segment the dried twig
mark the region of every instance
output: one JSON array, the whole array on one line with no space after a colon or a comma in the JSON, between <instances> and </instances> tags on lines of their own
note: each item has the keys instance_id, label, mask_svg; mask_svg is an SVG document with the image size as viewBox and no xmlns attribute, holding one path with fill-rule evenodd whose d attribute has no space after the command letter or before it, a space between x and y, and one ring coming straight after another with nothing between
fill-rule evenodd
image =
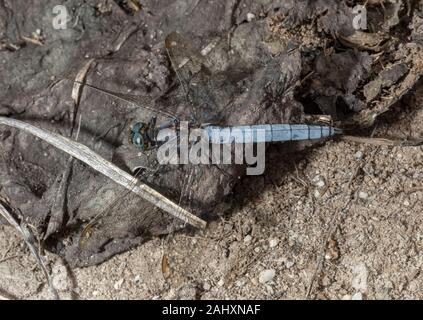
<instances>
[{"instance_id":1,"label":"dried twig","mask_svg":"<svg viewBox=\"0 0 423 320\"><path fill-rule=\"evenodd\" d=\"M363 137L353 136L349 136L345 135L347 136L340 136L340 139L344 141L373 145L380 146L419 146L423 144L423 140L407 140L403 141L399 140L393 140L381 138L373 138Z\"/></svg>"},{"instance_id":2,"label":"dried twig","mask_svg":"<svg viewBox=\"0 0 423 320\"><path fill-rule=\"evenodd\" d=\"M85 163L124 187L168 213L178 218L187 223L199 228L206 228L206 222L181 207L152 188L138 181L134 187L134 177L103 158L84 145L55 133L47 131L21 121L5 117L0 117L0 124L10 126L22 130L35 136L43 140Z\"/></svg>"},{"instance_id":3,"label":"dried twig","mask_svg":"<svg viewBox=\"0 0 423 320\"><path fill-rule=\"evenodd\" d=\"M0 258L0 263L2 263L9 260L19 257L21 255L13 255L11 256L5 257L1 259Z\"/></svg>"},{"instance_id":4,"label":"dried twig","mask_svg":"<svg viewBox=\"0 0 423 320\"><path fill-rule=\"evenodd\" d=\"M74 159L71 155L66 162L65 170L56 178L60 180L55 199L51 209L51 217L48 224L47 229L44 235L44 239L46 239L59 230L64 222L66 211L66 203L69 179L70 179ZM71 124L70 128L69 137L73 138L76 124L76 120L79 109L80 100L83 88L82 83L85 82L86 76L91 66L95 60L91 58L82 68L78 73L76 77L76 82L74 83L71 95L73 102L73 106L70 111L70 120ZM75 140L78 140L79 133L79 129L78 129L76 135ZM80 119L78 128L81 127L81 119Z\"/></svg>"},{"instance_id":5,"label":"dried twig","mask_svg":"<svg viewBox=\"0 0 423 320\"><path fill-rule=\"evenodd\" d=\"M55 299L58 300L59 298L58 294L55 288L54 288L50 274L43 260L39 254L39 252L35 244L35 238L32 233L27 227L25 223L20 224L6 208L0 203L0 215L4 217L8 222L12 226L20 233L23 239L27 245L46 277L49 287L49 289Z\"/></svg>"}]
</instances>

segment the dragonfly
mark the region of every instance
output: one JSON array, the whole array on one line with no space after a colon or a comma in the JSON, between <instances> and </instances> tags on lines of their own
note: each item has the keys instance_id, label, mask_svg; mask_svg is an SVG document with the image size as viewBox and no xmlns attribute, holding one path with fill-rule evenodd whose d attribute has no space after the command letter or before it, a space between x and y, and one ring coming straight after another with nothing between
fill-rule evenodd
<instances>
[{"instance_id":1,"label":"dragonfly","mask_svg":"<svg viewBox=\"0 0 423 320\"><path fill-rule=\"evenodd\" d=\"M214 89L209 82L210 72L206 67L205 58L202 52L196 49L179 33L173 32L165 38L165 47L170 63L184 95L185 105L189 107L189 114L184 118L180 115L154 105L154 100L144 97L140 97L112 91L85 82L80 84L87 87L136 106L154 114L149 121L134 121L130 127L128 134L131 146L143 155L159 149L163 144L169 142L159 139L161 130L172 129L177 133L173 139L180 143L181 139L180 130L183 121L187 122L188 130L202 129L206 133L207 143L221 145L232 145L238 141L244 141L245 137L249 137L252 144L310 140L320 140L342 134L342 130L327 124L307 124L277 123L253 124L219 124L223 117L219 113L218 100L214 96ZM84 229L81 235L82 243L93 232L93 228L99 220L121 202L130 191L123 194L107 208L92 220ZM184 179L180 193L180 204L185 196L189 198L189 186L192 181L197 166L191 166ZM146 166L133 167L137 178L141 180L150 178L158 173L159 169ZM222 132L231 132L229 139L222 136ZM158 124L158 117L165 120ZM195 140L189 143L196 144Z\"/></svg>"}]
</instances>

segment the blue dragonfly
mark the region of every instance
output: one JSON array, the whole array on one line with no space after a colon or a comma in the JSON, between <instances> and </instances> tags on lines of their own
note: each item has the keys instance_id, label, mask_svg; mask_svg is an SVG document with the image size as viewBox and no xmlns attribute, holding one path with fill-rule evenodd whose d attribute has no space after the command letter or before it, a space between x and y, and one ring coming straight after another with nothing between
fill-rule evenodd
<instances>
[{"instance_id":1,"label":"blue dragonfly","mask_svg":"<svg viewBox=\"0 0 423 320\"><path fill-rule=\"evenodd\" d=\"M185 119L181 116L155 105L153 99L125 94L104 89L88 83L79 83L82 85L143 109L154 114L149 121L135 121L130 127L129 137L131 146L143 155L158 149L167 141L159 139L160 131L168 129L175 130L176 134L175 140L180 141L180 136L178 132L184 119L187 124L189 130L202 129L206 134L208 144L231 145L239 141L245 141L249 137L248 143L267 143L312 140L320 140L342 134L341 130L329 125L309 124L276 123L256 124L238 124L220 125L219 116L215 111L219 109L213 95L214 88L210 87L208 79L209 73L204 64L204 56L194 48L179 33L173 32L165 39L165 47L171 64L176 76L175 82L179 82L189 110L189 114ZM83 231L81 237L82 241L92 231L93 227L104 215L110 211L131 192L124 193L107 208L92 220ZM196 173L197 166L190 166L180 189L180 205L184 198L191 198L189 187ZM134 166L133 170L139 179L147 179L155 175L160 170L159 166L151 168L147 166ZM222 136L221 132L230 132L229 138ZM159 118L164 119L163 123L157 124Z\"/></svg>"},{"instance_id":2,"label":"blue dragonfly","mask_svg":"<svg viewBox=\"0 0 423 320\"><path fill-rule=\"evenodd\" d=\"M215 124L220 119L209 115L204 117L204 113L213 114L217 103L213 97L213 92L207 86L207 73L202 54L195 49L179 33L175 32L166 37L165 46L171 63L186 97L187 103L192 109L188 117L189 129L203 128L207 134L210 143L219 144L231 144L249 137L249 141L253 143L265 143L310 140L318 140L331 137L343 133L340 129L327 125L293 124L287 123L254 125L256 124L237 124L226 126ZM85 83L84 85L129 103L133 103L138 107L156 113L148 122L137 121L131 126L130 133L131 143L141 151L145 151L158 147L162 144L157 138L161 130L171 128L177 129L182 120L180 116L154 106L154 101L146 97L128 95L107 90ZM222 139L218 134L222 132L232 132L231 139ZM169 120L157 126L157 115L163 116ZM195 74L200 78L196 81L185 79L190 77L194 78ZM189 69L188 76L184 77L183 68ZM202 105L202 115L199 111L198 105Z\"/></svg>"}]
</instances>

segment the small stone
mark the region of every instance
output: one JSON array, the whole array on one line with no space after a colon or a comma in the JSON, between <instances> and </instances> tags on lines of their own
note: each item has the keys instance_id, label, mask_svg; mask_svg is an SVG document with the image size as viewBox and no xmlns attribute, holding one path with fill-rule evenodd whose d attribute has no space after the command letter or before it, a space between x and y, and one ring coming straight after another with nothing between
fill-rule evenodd
<instances>
[{"instance_id":1,"label":"small stone","mask_svg":"<svg viewBox=\"0 0 423 320\"><path fill-rule=\"evenodd\" d=\"M235 283L236 286L238 287L242 287L244 285L243 281L239 280L238 279Z\"/></svg>"},{"instance_id":2,"label":"small stone","mask_svg":"<svg viewBox=\"0 0 423 320\"><path fill-rule=\"evenodd\" d=\"M294 267L295 262L290 260L287 260L285 263L286 268L290 269L293 265Z\"/></svg>"},{"instance_id":3,"label":"small stone","mask_svg":"<svg viewBox=\"0 0 423 320\"><path fill-rule=\"evenodd\" d=\"M316 182L316 186L319 188L321 188L325 186L325 182L322 180L320 180Z\"/></svg>"},{"instance_id":4,"label":"small stone","mask_svg":"<svg viewBox=\"0 0 423 320\"><path fill-rule=\"evenodd\" d=\"M329 277L325 276L321 279L321 283L323 287L328 287L332 284L332 280Z\"/></svg>"},{"instance_id":5,"label":"small stone","mask_svg":"<svg viewBox=\"0 0 423 320\"><path fill-rule=\"evenodd\" d=\"M216 284L220 287L223 287L225 283L223 279L220 279L218 283Z\"/></svg>"},{"instance_id":6,"label":"small stone","mask_svg":"<svg viewBox=\"0 0 423 320\"><path fill-rule=\"evenodd\" d=\"M93 295L94 297L99 295L99 292L97 291L93 291L92 293L92 297Z\"/></svg>"},{"instance_id":7,"label":"small stone","mask_svg":"<svg viewBox=\"0 0 423 320\"><path fill-rule=\"evenodd\" d=\"M184 285L176 291L176 296L172 299L185 300L194 300L197 295L197 288L193 283L189 283Z\"/></svg>"},{"instance_id":8,"label":"small stone","mask_svg":"<svg viewBox=\"0 0 423 320\"><path fill-rule=\"evenodd\" d=\"M267 283L271 281L272 281L275 276L276 273L274 269L269 269L261 272L259 276L259 282L263 284Z\"/></svg>"},{"instance_id":9,"label":"small stone","mask_svg":"<svg viewBox=\"0 0 423 320\"><path fill-rule=\"evenodd\" d=\"M269 294L272 295L274 294L274 290L273 289L270 285L266 285L266 289Z\"/></svg>"},{"instance_id":10,"label":"small stone","mask_svg":"<svg viewBox=\"0 0 423 320\"><path fill-rule=\"evenodd\" d=\"M313 185L317 186L318 187L323 187L325 184L324 180L322 179L320 175L316 175L312 180Z\"/></svg>"},{"instance_id":11,"label":"small stone","mask_svg":"<svg viewBox=\"0 0 423 320\"><path fill-rule=\"evenodd\" d=\"M204 282L203 288L205 291L209 291L211 289L211 285L207 282L205 284Z\"/></svg>"},{"instance_id":12,"label":"small stone","mask_svg":"<svg viewBox=\"0 0 423 320\"><path fill-rule=\"evenodd\" d=\"M119 280L115 282L114 287L115 290L119 290L121 287L124 281L123 277L122 279Z\"/></svg>"},{"instance_id":13,"label":"small stone","mask_svg":"<svg viewBox=\"0 0 423 320\"><path fill-rule=\"evenodd\" d=\"M277 247L277 246L279 242L279 240L277 239L271 239L269 242L269 246L270 248L274 248Z\"/></svg>"},{"instance_id":14,"label":"small stone","mask_svg":"<svg viewBox=\"0 0 423 320\"><path fill-rule=\"evenodd\" d=\"M414 281L411 281L408 287L408 288L411 292L416 293L420 291L420 288L421 284L416 280L412 280Z\"/></svg>"},{"instance_id":15,"label":"small stone","mask_svg":"<svg viewBox=\"0 0 423 320\"><path fill-rule=\"evenodd\" d=\"M252 239L252 236L251 235L247 235L244 239L244 243L247 244L251 243Z\"/></svg>"},{"instance_id":16,"label":"small stone","mask_svg":"<svg viewBox=\"0 0 423 320\"><path fill-rule=\"evenodd\" d=\"M53 267L52 272L52 281L53 285L56 289L60 291L64 291L68 289L69 288L69 284L67 270L65 266L60 264L58 264Z\"/></svg>"},{"instance_id":17,"label":"small stone","mask_svg":"<svg viewBox=\"0 0 423 320\"><path fill-rule=\"evenodd\" d=\"M345 295L340 299L343 300L351 300L352 299L351 295L347 295L349 294Z\"/></svg>"},{"instance_id":18,"label":"small stone","mask_svg":"<svg viewBox=\"0 0 423 320\"><path fill-rule=\"evenodd\" d=\"M359 152L356 152L354 156L357 160L361 160L362 159L364 155L362 151L357 151Z\"/></svg>"},{"instance_id":19,"label":"small stone","mask_svg":"<svg viewBox=\"0 0 423 320\"><path fill-rule=\"evenodd\" d=\"M361 292L358 292L354 294L351 298L351 300L363 300L363 296Z\"/></svg>"},{"instance_id":20,"label":"small stone","mask_svg":"<svg viewBox=\"0 0 423 320\"><path fill-rule=\"evenodd\" d=\"M247 21L250 22L254 20L255 19L255 15L252 13L247 13Z\"/></svg>"},{"instance_id":21,"label":"small stone","mask_svg":"<svg viewBox=\"0 0 423 320\"><path fill-rule=\"evenodd\" d=\"M224 230L225 232L229 232L232 231L233 227L231 224L226 223L224 226Z\"/></svg>"},{"instance_id":22,"label":"small stone","mask_svg":"<svg viewBox=\"0 0 423 320\"><path fill-rule=\"evenodd\" d=\"M360 199L364 200L368 199L369 196L367 192L360 191L358 195Z\"/></svg>"},{"instance_id":23,"label":"small stone","mask_svg":"<svg viewBox=\"0 0 423 320\"><path fill-rule=\"evenodd\" d=\"M365 292L367 291L368 281L368 270L365 264L364 263L360 263L352 268L353 278L352 277L352 282L351 284L354 289L359 292Z\"/></svg>"}]
</instances>

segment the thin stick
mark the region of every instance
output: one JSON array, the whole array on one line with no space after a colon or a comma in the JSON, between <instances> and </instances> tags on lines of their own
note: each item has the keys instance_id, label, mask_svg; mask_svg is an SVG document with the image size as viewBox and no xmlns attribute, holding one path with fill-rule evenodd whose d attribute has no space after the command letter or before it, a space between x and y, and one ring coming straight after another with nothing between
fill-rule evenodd
<instances>
[{"instance_id":1,"label":"thin stick","mask_svg":"<svg viewBox=\"0 0 423 320\"><path fill-rule=\"evenodd\" d=\"M61 178L55 199L51 208L51 216L44 237L45 240L54 233L59 231L65 219L66 209L66 204L68 190L68 186L70 178L74 160L73 156L69 156L65 166L65 170L60 174ZM81 83L85 82L87 74L91 66L95 59L90 59L77 74L76 79L79 83L74 83L71 96L74 103L70 110L70 126L69 137L73 139L76 123L76 119L79 112L79 106L83 87ZM78 140L81 123L81 115L80 115L79 123L75 140Z\"/></svg>"},{"instance_id":2,"label":"thin stick","mask_svg":"<svg viewBox=\"0 0 423 320\"><path fill-rule=\"evenodd\" d=\"M55 288L54 288L50 274L47 268L38 252L38 251L34 243L34 237L30 230L26 226L24 223L19 224L19 223L5 207L0 203L0 215L4 217L8 222L12 226L20 233L23 239L28 247L35 258L38 264L44 273L48 283L50 291L52 294L54 299L58 300L59 298L58 294Z\"/></svg>"},{"instance_id":3,"label":"thin stick","mask_svg":"<svg viewBox=\"0 0 423 320\"><path fill-rule=\"evenodd\" d=\"M140 182L133 188L134 177L103 158L84 145L55 133L47 131L21 121L5 117L0 117L0 124L10 126L22 130L35 136L43 140L85 163L109 178L153 204L164 211L172 215L193 226L204 229L208 223L192 214L158 192L152 188Z\"/></svg>"},{"instance_id":4,"label":"thin stick","mask_svg":"<svg viewBox=\"0 0 423 320\"><path fill-rule=\"evenodd\" d=\"M347 136L340 136L340 139L344 141L352 142L357 143L367 144L379 146L419 146L423 144L423 140L408 140L404 141L398 140L393 140L381 138L371 138L355 136L349 136L345 135Z\"/></svg>"},{"instance_id":5,"label":"thin stick","mask_svg":"<svg viewBox=\"0 0 423 320\"><path fill-rule=\"evenodd\" d=\"M0 258L0 263L2 263L9 260L19 257L21 255L13 255L11 256L5 257L1 259Z\"/></svg>"}]
</instances>

